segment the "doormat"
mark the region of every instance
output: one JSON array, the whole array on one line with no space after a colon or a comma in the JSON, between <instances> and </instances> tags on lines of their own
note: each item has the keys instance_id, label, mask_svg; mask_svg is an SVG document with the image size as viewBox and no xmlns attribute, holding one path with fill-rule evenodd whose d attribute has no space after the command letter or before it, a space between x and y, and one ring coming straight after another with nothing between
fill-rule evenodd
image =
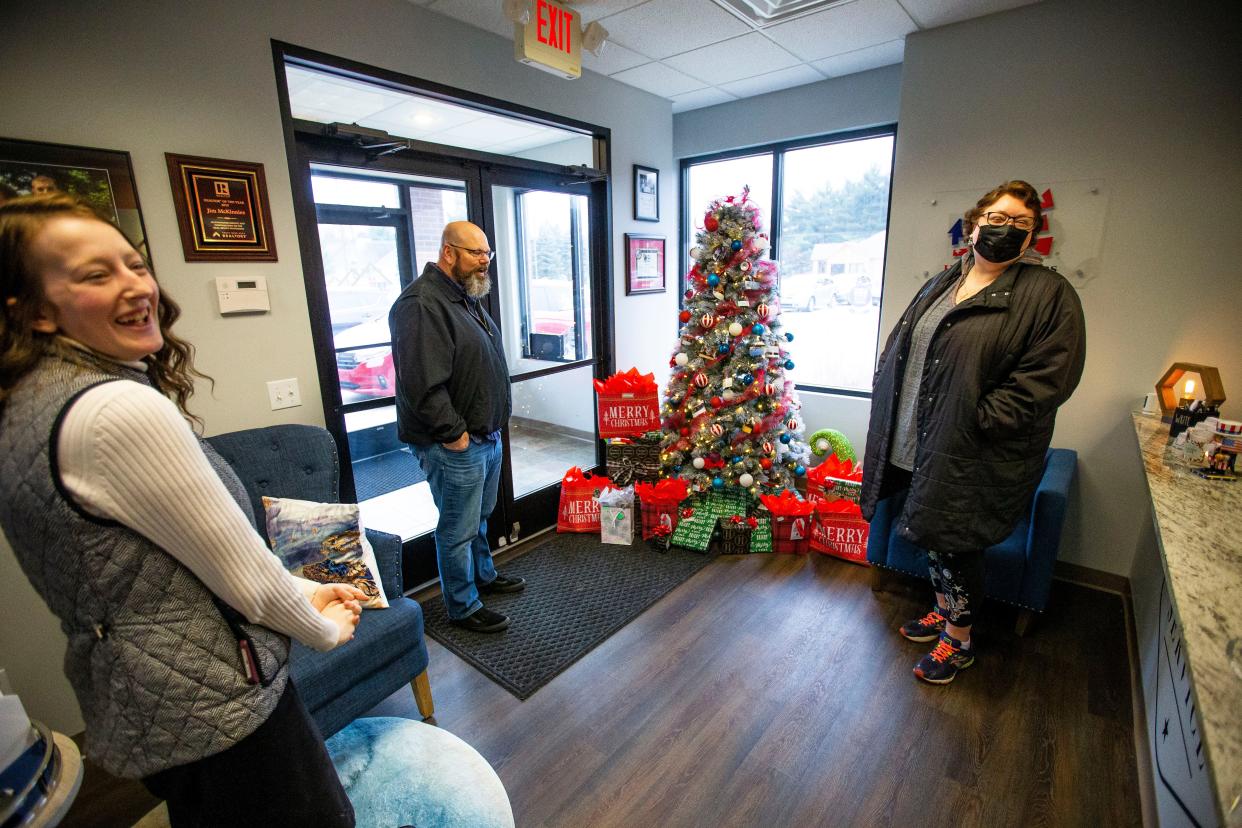
<instances>
[{"instance_id":1,"label":"doormat","mask_svg":"<svg viewBox=\"0 0 1242 828\"><path fill-rule=\"evenodd\" d=\"M404 448L354 462L353 467L357 500L360 502L425 481L427 479L416 457L407 449Z\"/></svg>"},{"instance_id":2,"label":"doormat","mask_svg":"<svg viewBox=\"0 0 1242 828\"><path fill-rule=\"evenodd\" d=\"M440 596L434 596L422 602L426 633L520 699L530 695L705 566L715 557L676 548L661 554L640 540L629 546L602 544L596 535L558 534L500 568L506 575L525 577L527 588L520 593L483 596L486 607L511 617L510 627L502 633L473 633L450 625Z\"/></svg>"}]
</instances>

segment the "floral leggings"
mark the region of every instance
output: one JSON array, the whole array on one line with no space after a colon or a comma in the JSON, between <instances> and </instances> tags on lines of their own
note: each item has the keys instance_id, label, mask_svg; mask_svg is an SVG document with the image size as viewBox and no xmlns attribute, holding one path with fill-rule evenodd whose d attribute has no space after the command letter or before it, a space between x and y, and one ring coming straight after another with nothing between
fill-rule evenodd
<instances>
[{"instance_id":1,"label":"floral leggings","mask_svg":"<svg viewBox=\"0 0 1242 828\"><path fill-rule=\"evenodd\" d=\"M937 552L928 550L929 571L935 592L945 596L946 619L953 625L967 627L972 625L983 598L984 556L982 552Z\"/></svg>"}]
</instances>

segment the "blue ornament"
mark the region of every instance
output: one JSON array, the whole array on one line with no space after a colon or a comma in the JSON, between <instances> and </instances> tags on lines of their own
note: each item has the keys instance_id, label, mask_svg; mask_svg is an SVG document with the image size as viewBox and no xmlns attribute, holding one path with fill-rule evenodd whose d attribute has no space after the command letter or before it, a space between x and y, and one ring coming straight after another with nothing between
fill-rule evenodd
<instances>
[{"instance_id":1,"label":"blue ornament","mask_svg":"<svg viewBox=\"0 0 1242 828\"><path fill-rule=\"evenodd\" d=\"M742 246L742 242L739 240L734 240L731 244L732 250L736 251L740 250Z\"/></svg>"},{"instance_id":2,"label":"blue ornament","mask_svg":"<svg viewBox=\"0 0 1242 828\"><path fill-rule=\"evenodd\" d=\"M795 366L794 362L790 359L787 359L784 364L785 369L789 370L794 368Z\"/></svg>"},{"instance_id":3,"label":"blue ornament","mask_svg":"<svg viewBox=\"0 0 1242 828\"><path fill-rule=\"evenodd\" d=\"M712 484L713 488L718 489L722 489L724 485L723 479L719 477L713 478Z\"/></svg>"},{"instance_id":4,"label":"blue ornament","mask_svg":"<svg viewBox=\"0 0 1242 828\"><path fill-rule=\"evenodd\" d=\"M794 336L793 333L787 332L786 331L785 336L786 340L790 342L794 340Z\"/></svg>"},{"instance_id":5,"label":"blue ornament","mask_svg":"<svg viewBox=\"0 0 1242 828\"><path fill-rule=\"evenodd\" d=\"M725 343L722 343L717 346L717 352L722 355L729 353L729 345Z\"/></svg>"},{"instance_id":6,"label":"blue ornament","mask_svg":"<svg viewBox=\"0 0 1242 828\"><path fill-rule=\"evenodd\" d=\"M752 328L752 332L757 335L762 335L766 331L766 327L761 323L755 323Z\"/></svg>"},{"instance_id":7,"label":"blue ornament","mask_svg":"<svg viewBox=\"0 0 1242 828\"><path fill-rule=\"evenodd\" d=\"M676 474L680 474L682 470L682 466L678 465L677 465L672 468L673 474L678 475Z\"/></svg>"},{"instance_id":8,"label":"blue ornament","mask_svg":"<svg viewBox=\"0 0 1242 828\"><path fill-rule=\"evenodd\" d=\"M710 274L707 278L707 285L714 287L718 285L720 281L719 276L715 274Z\"/></svg>"},{"instance_id":9,"label":"blue ornament","mask_svg":"<svg viewBox=\"0 0 1242 828\"><path fill-rule=\"evenodd\" d=\"M803 476L806 472L806 468L800 464L795 467L794 471L796 476Z\"/></svg>"},{"instance_id":10,"label":"blue ornament","mask_svg":"<svg viewBox=\"0 0 1242 828\"><path fill-rule=\"evenodd\" d=\"M792 436L787 432L781 434L779 438L781 442L787 444L791 442Z\"/></svg>"}]
</instances>

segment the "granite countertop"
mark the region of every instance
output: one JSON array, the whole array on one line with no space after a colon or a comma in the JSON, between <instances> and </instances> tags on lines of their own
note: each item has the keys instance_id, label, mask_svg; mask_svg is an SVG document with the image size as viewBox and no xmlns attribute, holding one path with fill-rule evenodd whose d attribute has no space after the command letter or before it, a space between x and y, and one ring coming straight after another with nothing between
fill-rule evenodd
<instances>
[{"instance_id":1,"label":"granite countertop","mask_svg":"<svg viewBox=\"0 0 1242 828\"><path fill-rule=\"evenodd\" d=\"M1143 459L1169 591L1180 622L1203 729L1203 742L1215 782L1218 806L1231 825L1242 823L1242 723L1242 577L1242 528L1237 519L1242 513L1242 482L1207 481L1166 452L1169 427L1158 419L1133 413L1132 417Z\"/></svg>"}]
</instances>

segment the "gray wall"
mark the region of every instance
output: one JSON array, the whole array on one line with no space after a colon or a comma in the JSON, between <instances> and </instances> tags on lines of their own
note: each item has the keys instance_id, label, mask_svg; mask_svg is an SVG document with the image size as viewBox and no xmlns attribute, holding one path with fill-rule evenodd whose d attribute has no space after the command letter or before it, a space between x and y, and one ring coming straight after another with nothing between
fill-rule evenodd
<instances>
[{"instance_id":1,"label":"gray wall","mask_svg":"<svg viewBox=\"0 0 1242 828\"><path fill-rule=\"evenodd\" d=\"M622 234L627 231L676 235L676 194L670 102L589 72L572 83L514 63L511 42L398 0L324 0L273 4L219 0L203 3L62 3L42 14L28 4L0 3L0 30L5 33L0 59L0 136L131 151L154 261L162 283L185 309L177 331L198 346L199 366L217 380L214 394L203 384L192 404L212 433L284 422L323 423L277 98L270 39L276 39L613 129L613 268L618 366L666 366L672 344L671 321L675 314L676 291L626 299L622 282ZM280 260L274 264L188 264L183 261L163 153L167 151L264 163ZM68 733L82 727L59 667L65 644L51 617L18 570L10 548L0 540L0 600L7 623L0 625L0 659L31 714ZM267 316L224 319L216 313L210 282L215 276L261 274L268 278L273 311ZM631 164L655 166L663 173L661 224L632 222ZM278 412L269 411L264 382L284 377L298 377L305 405ZM660 335L643 336L648 324Z\"/></svg>"}]
</instances>

